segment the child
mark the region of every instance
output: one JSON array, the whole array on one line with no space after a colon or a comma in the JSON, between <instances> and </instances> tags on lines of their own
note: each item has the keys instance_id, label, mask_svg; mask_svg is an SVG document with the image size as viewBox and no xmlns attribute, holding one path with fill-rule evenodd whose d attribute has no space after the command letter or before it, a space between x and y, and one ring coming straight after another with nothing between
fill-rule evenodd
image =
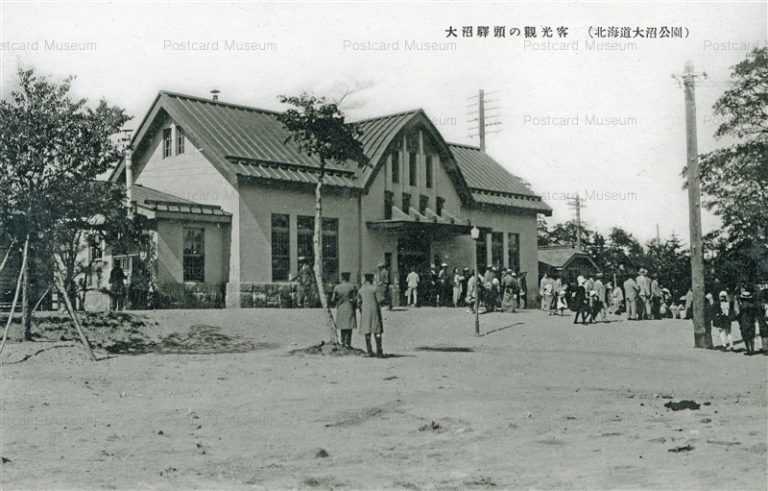
<instances>
[{"instance_id":1,"label":"child","mask_svg":"<svg viewBox=\"0 0 768 491\"><path fill-rule=\"evenodd\" d=\"M733 350L733 342L731 334L731 325L732 321L735 317L734 301L728 299L728 294L724 291L719 292L719 300L714 306L714 324L718 331L720 340L720 344L719 348L723 350Z\"/></svg>"}]
</instances>

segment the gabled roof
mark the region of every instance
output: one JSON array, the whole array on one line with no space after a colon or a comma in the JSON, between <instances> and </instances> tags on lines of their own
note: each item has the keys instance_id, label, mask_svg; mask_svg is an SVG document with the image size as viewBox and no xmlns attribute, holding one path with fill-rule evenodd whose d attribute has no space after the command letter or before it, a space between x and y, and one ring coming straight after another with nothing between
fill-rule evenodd
<instances>
[{"instance_id":1,"label":"gabled roof","mask_svg":"<svg viewBox=\"0 0 768 491\"><path fill-rule=\"evenodd\" d=\"M569 246L540 246L538 250L538 261L556 268L565 268L574 260L578 258L583 258L587 260L597 269L598 269L591 257L585 252L579 249Z\"/></svg>"},{"instance_id":2,"label":"gabled roof","mask_svg":"<svg viewBox=\"0 0 768 491\"><path fill-rule=\"evenodd\" d=\"M239 178L275 180L300 184L313 184L317 182L319 159L302 153L292 142L286 143L289 135L277 118L277 112L161 90L132 139L133 152L140 152L148 143L160 115L165 114L184 129L185 135L222 174L233 183ZM551 209L519 178L512 175L489 156L475 147L446 143L422 109L417 109L353 122L363 131L360 140L372 165L361 170L356 165L328 164L327 182L331 186L365 190L375 177L395 137L408 125L420 125L437 141L442 160L461 198L465 203L518 208L551 214ZM123 163L111 175L111 180L116 181L123 174Z\"/></svg>"}]
</instances>

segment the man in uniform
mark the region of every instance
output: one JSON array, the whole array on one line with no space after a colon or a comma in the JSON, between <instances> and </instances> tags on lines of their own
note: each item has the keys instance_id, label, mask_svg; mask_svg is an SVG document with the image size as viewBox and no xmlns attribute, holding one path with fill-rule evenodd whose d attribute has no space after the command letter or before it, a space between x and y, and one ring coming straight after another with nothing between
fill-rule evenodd
<instances>
[{"instance_id":1,"label":"man in uniform","mask_svg":"<svg viewBox=\"0 0 768 491\"><path fill-rule=\"evenodd\" d=\"M347 348L351 348L351 344L352 330L357 327L356 316L356 303L358 294L357 287L350 282L350 272L341 272L341 282L334 287L332 294L331 301L336 307L336 325L340 332L341 344Z\"/></svg>"},{"instance_id":2,"label":"man in uniform","mask_svg":"<svg viewBox=\"0 0 768 491\"><path fill-rule=\"evenodd\" d=\"M364 283L358 293L358 303L361 313L361 318L359 327L361 334L365 336L366 349L369 357L375 356L383 359L382 337L383 329L383 324L380 303L382 299L379 295L379 289L373 285L374 275L370 273L366 273ZM376 343L376 354L372 351L371 338L371 334L374 335Z\"/></svg>"}]
</instances>

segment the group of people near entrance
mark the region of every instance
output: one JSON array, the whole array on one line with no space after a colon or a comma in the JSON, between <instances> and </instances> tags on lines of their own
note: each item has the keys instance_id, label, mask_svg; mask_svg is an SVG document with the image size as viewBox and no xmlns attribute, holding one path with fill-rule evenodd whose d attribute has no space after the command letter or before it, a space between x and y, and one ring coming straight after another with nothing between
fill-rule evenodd
<instances>
[{"instance_id":1,"label":"group of people near entrance","mask_svg":"<svg viewBox=\"0 0 768 491\"><path fill-rule=\"evenodd\" d=\"M564 315L565 310L575 311L574 323L591 323L599 320L603 321L607 320L607 313L611 308L614 291L610 282L603 283L601 272L587 276L579 275L573 285L563 281L556 272L550 274L545 272L540 282L541 309L552 315Z\"/></svg>"},{"instance_id":2,"label":"group of people near entrance","mask_svg":"<svg viewBox=\"0 0 768 491\"><path fill-rule=\"evenodd\" d=\"M487 312L491 312L499 310L513 312L520 306L524 304L525 292L517 273L509 268L501 268L491 265L476 274L469 268L449 267L447 263L442 263L439 269L433 264L428 272L420 275L413 267L405 278L406 288L406 304L413 307L424 305L443 307L468 307L472 313L476 307Z\"/></svg>"}]
</instances>

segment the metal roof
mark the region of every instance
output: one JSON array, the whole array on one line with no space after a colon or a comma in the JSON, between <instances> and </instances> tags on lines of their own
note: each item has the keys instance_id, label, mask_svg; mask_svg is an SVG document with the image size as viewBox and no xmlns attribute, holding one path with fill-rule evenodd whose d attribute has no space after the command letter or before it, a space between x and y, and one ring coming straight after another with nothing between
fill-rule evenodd
<instances>
[{"instance_id":1,"label":"metal roof","mask_svg":"<svg viewBox=\"0 0 768 491\"><path fill-rule=\"evenodd\" d=\"M195 215L213 217L231 218L231 214L223 210L218 206L198 203L173 195L141 185L136 184L132 188L132 199L138 207L156 212L186 215Z\"/></svg>"},{"instance_id":2,"label":"metal roof","mask_svg":"<svg viewBox=\"0 0 768 491\"><path fill-rule=\"evenodd\" d=\"M574 258L581 257L586 259L596 267L589 255L585 252L576 248L568 246L552 246L548 247L540 247L538 250L538 261L556 268L565 268Z\"/></svg>"},{"instance_id":3,"label":"metal roof","mask_svg":"<svg viewBox=\"0 0 768 491\"><path fill-rule=\"evenodd\" d=\"M134 136L133 146L136 150L145 142L156 116L164 111L184 130L186 135L223 175L229 179L241 177L307 184L316 184L320 159L303 154L292 142L287 141L289 135L277 118L277 112L166 91L161 91ZM364 189L373 178L390 144L405 126L413 122L422 122L437 136L445 153L447 169L460 195L465 196L468 202L528 209L551 214L551 210L529 187L522 179L511 174L492 158L475 147L456 144L443 144L442 138L422 109L418 109L354 122L363 131L360 140L372 165L362 170L355 164L328 164L327 183L332 186L359 189ZM113 174L112 179L117 179L123 170L122 164Z\"/></svg>"}]
</instances>

